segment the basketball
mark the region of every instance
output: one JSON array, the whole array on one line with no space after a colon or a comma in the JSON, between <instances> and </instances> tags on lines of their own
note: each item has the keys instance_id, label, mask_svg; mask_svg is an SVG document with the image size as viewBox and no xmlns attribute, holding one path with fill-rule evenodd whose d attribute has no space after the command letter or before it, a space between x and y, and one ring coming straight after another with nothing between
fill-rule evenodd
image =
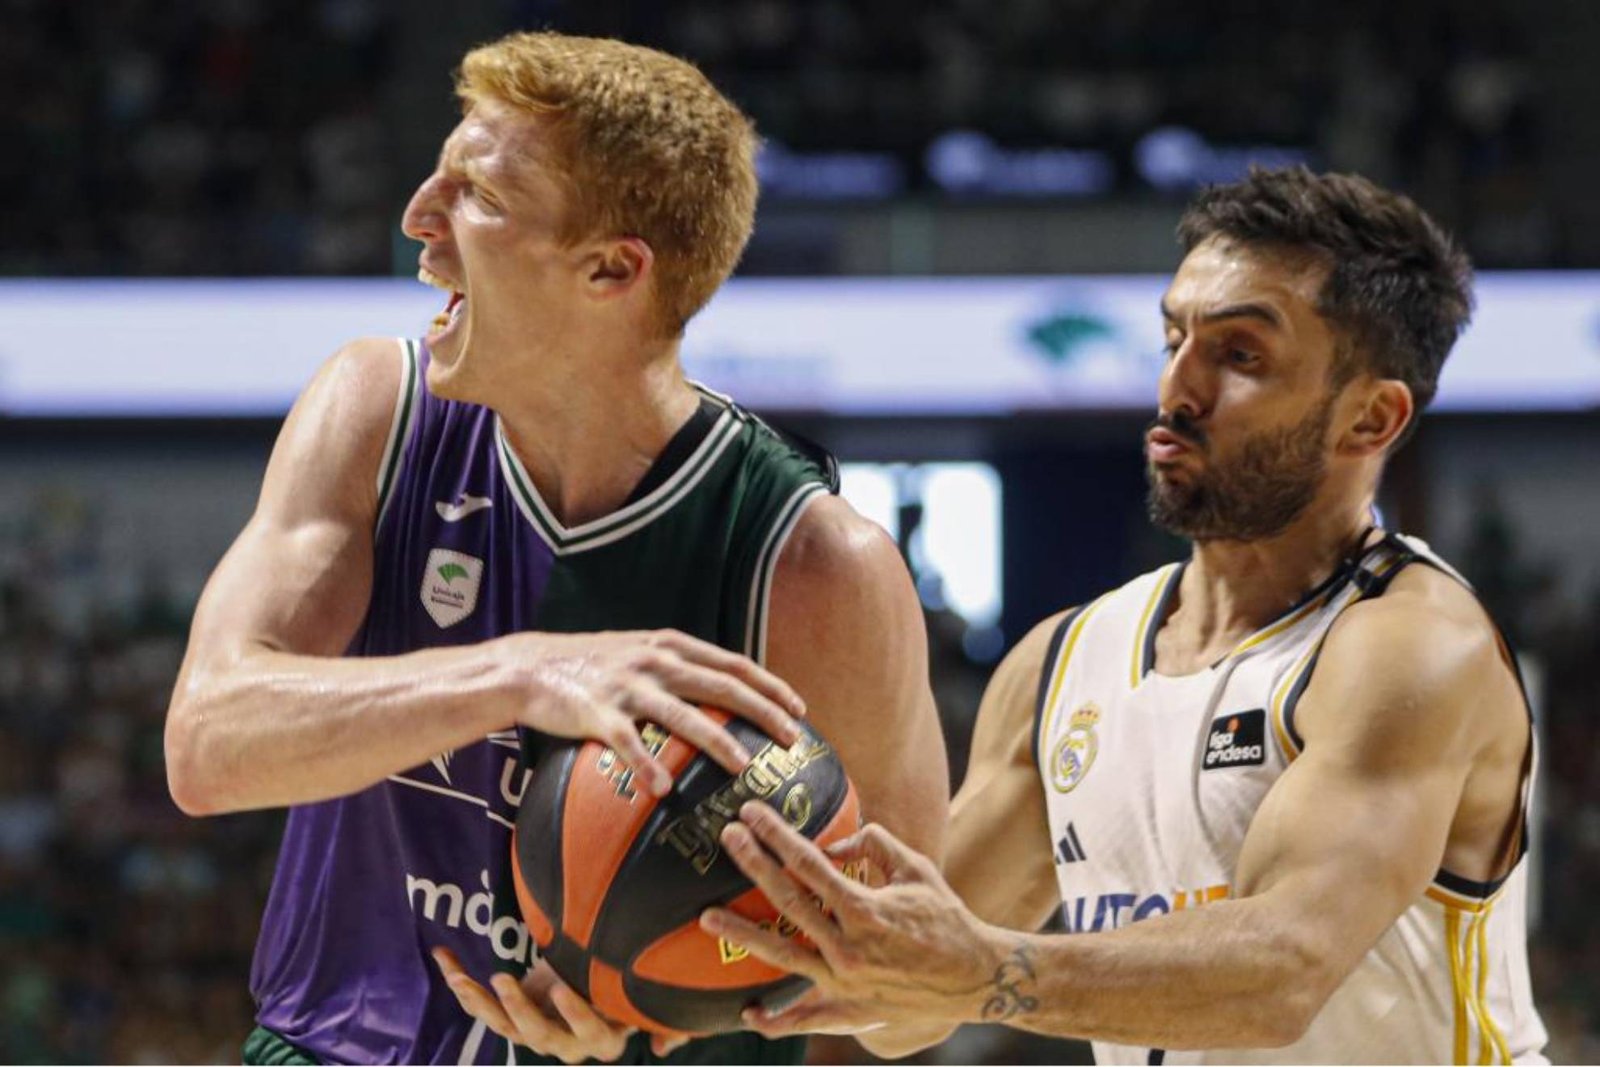
<instances>
[{"instance_id":1,"label":"basketball","mask_svg":"<svg viewBox=\"0 0 1600 1067\"><path fill-rule=\"evenodd\" d=\"M741 1009L758 1001L781 1000L803 992L807 980L767 965L737 945L701 931L697 918L707 906L727 906L737 914L799 936L720 848L720 833L747 800L766 801L802 833L824 845L845 837L860 825L856 793L833 749L805 724L795 745L783 746L743 719L710 710L752 754L752 761L734 777L701 752L652 725L644 727L644 741L675 776L673 792L658 800L636 785L631 770L598 741L556 743L540 760L524 794L512 842L513 877L521 911L541 953L558 975L611 1020L653 1032L703 1034L739 1029Z\"/></svg>"}]
</instances>

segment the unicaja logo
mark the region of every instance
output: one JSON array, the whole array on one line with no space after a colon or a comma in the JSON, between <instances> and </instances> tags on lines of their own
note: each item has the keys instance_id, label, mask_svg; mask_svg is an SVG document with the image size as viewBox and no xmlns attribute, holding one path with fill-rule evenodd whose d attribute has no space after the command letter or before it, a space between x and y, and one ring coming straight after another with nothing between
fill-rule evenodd
<instances>
[{"instance_id":1,"label":"unicaja logo","mask_svg":"<svg viewBox=\"0 0 1600 1067\"><path fill-rule=\"evenodd\" d=\"M419 594L423 607L438 626L446 628L462 621L472 614L476 607L484 564L482 559L448 549L435 548L429 553Z\"/></svg>"}]
</instances>

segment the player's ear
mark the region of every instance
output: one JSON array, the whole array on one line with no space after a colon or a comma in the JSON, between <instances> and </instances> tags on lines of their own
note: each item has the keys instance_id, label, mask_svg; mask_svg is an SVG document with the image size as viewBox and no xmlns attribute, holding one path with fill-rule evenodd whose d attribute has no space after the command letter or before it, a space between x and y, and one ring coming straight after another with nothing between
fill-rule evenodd
<instances>
[{"instance_id":1,"label":"player's ear","mask_svg":"<svg viewBox=\"0 0 1600 1067\"><path fill-rule=\"evenodd\" d=\"M653 268L654 252L642 238L627 236L608 240L599 246L588 258L586 282L594 295L603 299L611 299L635 291L642 284L646 283Z\"/></svg>"},{"instance_id":2,"label":"player's ear","mask_svg":"<svg viewBox=\"0 0 1600 1067\"><path fill-rule=\"evenodd\" d=\"M1397 379L1373 379L1363 383L1357 383L1356 398L1358 405L1353 418L1340 443L1340 450L1355 457L1385 452L1402 433L1412 417L1415 406L1409 386Z\"/></svg>"}]
</instances>

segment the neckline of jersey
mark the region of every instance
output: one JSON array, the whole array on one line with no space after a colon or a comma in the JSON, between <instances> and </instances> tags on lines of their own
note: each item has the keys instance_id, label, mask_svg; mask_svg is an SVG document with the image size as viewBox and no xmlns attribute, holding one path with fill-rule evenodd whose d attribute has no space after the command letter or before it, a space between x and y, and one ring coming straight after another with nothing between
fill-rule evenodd
<instances>
[{"instance_id":1,"label":"neckline of jersey","mask_svg":"<svg viewBox=\"0 0 1600 1067\"><path fill-rule=\"evenodd\" d=\"M1171 610L1178 587L1190 561L1184 560L1174 564L1165 584L1158 582L1159 604L1154 609L1135 649L1142 659L1138 682L1153 677L1174 680L1182 680L1217 671L1230 661L1255 650L1292 628L1331 601L1343 583L1347 582L1367 559L1389 544L1387 536L1369 545L1365 543L1375 529L1370 527L1361 534L1362 547L1349 555L1324 579L1309 590L1278 616L1254 631L1217 660L1196 670L1180 674L1168 674L1155 669L1155 639ZM1150 603L1156 606L1156 596Z\"/></svg>"},{"instance_id":2,"label":"neckline of jersey","mask_svg":"<svg viewBox=\"0 0 1600 1067\"><path fill-rule=\"evenodd\" d=\"M605 516L571 527L562 524L545 502L506 437L500 416L495 416L494 433L500 464L518 507L538 535L558 555L593 549L620 540L654 521L682 500L708 473L739 432L742 421L735 408L721 397L697 387L701 395L723 403L723 410L697 447L653 491Z\"/></svg>"}]
</instances>

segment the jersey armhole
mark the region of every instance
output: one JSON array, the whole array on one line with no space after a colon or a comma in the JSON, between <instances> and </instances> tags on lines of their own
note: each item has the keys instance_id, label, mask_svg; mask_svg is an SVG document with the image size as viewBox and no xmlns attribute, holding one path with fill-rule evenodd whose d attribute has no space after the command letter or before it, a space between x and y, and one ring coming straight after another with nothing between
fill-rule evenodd
<instances>
[{"instance_id":1,"label":"jersey armhole","mask_svg":"<svg viewBox=\"0 0 1600 1067\"><path fill-rule=\"evenodd\" d=\"M419 364L416 341L409 339L399 339L401 366L400 383L390 427L378 469L376 485L378 497L374 530L381 527L393 492L406 443L409 439L417 408L416 393Z\"/></svg>"},{"instance_id":2,"label":"jersey armhole","mask_svg":"<svg viewBox=\"0 0 1600 1067\"><path fill-rule=\"evenodd\" d=\"M828 486L812 480L796 488L781 507L761 546L752 577L747 608L743 653L760 665L765 663L772 581L784 547L809 503L815 498L828 492Z\"/></svg>"},{"instance_id":3,"label":"jersey armhole","mask_svg":"<svg viewBox=\"0 0 1600 1067\"><path fill-rule=\"evenodd\" d=\"M734 412L742 419L748 421L773 436L816 467L828 493L838 496L841 490L841 470L837 459L827 448L799 433L777 424L754 412L739 406L730 397L692 380L689 384L703 396Z\"/></svg>"},{"instance_id":4,"label":"jersey armhole","mask_svg":"<svg viewBox=\"0 0 1600 1067\"><path fill-rule=\"evenodd\" d=\"M1530 834L1529 821L1533 778L1537 767L1537 735L1533 719L1533 703L1514 648L1499 624L1479 599L1479 604L1492 628L1501 658L1511 672L1522 701L1528 728L1528 745L1522 768L1517 796L1518 809L1515 834L1502 858L1509 859L1503 874L1486 881L1465 878L1440 866L1430 887L1433 895L1459 907L1463 898L1485 908L1510 878L1527 854ZM1397 537L1410 553L1409 562L1421 563L1460 583L1477 599L1477 595L1471 584L1461 573L1420 545L1415 545ZM1453 894L1456 899L1452 902L1447 894Z\"/></svg>"},{"instance_id":5,"label":"jersey armhole","mask_svg":"<svg viewBox=\"0 0 1600 1067\"><path fill-rule=\"evenodd\" d=\"M1508 852L1510 860L1503 875L1487 881L1468 879L1440 866L1430 884L1429 895L1452 906L1484 906L1503 886L1527 854L1529 835L1529 813L1533 777L1537 761L1537 735L1534 729L1532 704L1516 653L1499 625L1484 607L1502 657L1514 676L1528 721L1529 739L1518 792L1517 832ZM1360 567L1353 578L1360 594L1349 602L1381 596L1405 568L1413 564L1422 564L1461 584L1476 598L1475 590L1463 575L1448 564L1399 535L1386 531L1383 539L1372 548L1387 548L1396 553L1392 565L1376 573ZM1275 721L1288 759L1292 761L1305 747L1294 725L1294 711L1311 678L1325 640L1325 633L1303 667L1298 669Z\"/></svg>"},{"instance_id":6,"label":"jersey armhole","mask_svg":"<svg viewBox=\"0 0 1600 1067\"><path fill-rule=\"evenodd\" d=\"M1412 562L1430 562L1391 532L1385 531L1382 538L1368 547L1341 572L1335 572L1332 584L1326 583L1320 592L1334 597L1344 592L1334 588L1338 581L1347 581L1354 594L1338 608L1339 614L1359 601L1381 596L1397 576ZM1292 668L1288 680L1278 688L1269 710L1276 738L1285 760L1292 763L1304 749L1304 741L1295 726L1294 718L1297 707L1312 678L1328 635L1324 629L1308 653Z\"/></svg>"}]
</instances>

